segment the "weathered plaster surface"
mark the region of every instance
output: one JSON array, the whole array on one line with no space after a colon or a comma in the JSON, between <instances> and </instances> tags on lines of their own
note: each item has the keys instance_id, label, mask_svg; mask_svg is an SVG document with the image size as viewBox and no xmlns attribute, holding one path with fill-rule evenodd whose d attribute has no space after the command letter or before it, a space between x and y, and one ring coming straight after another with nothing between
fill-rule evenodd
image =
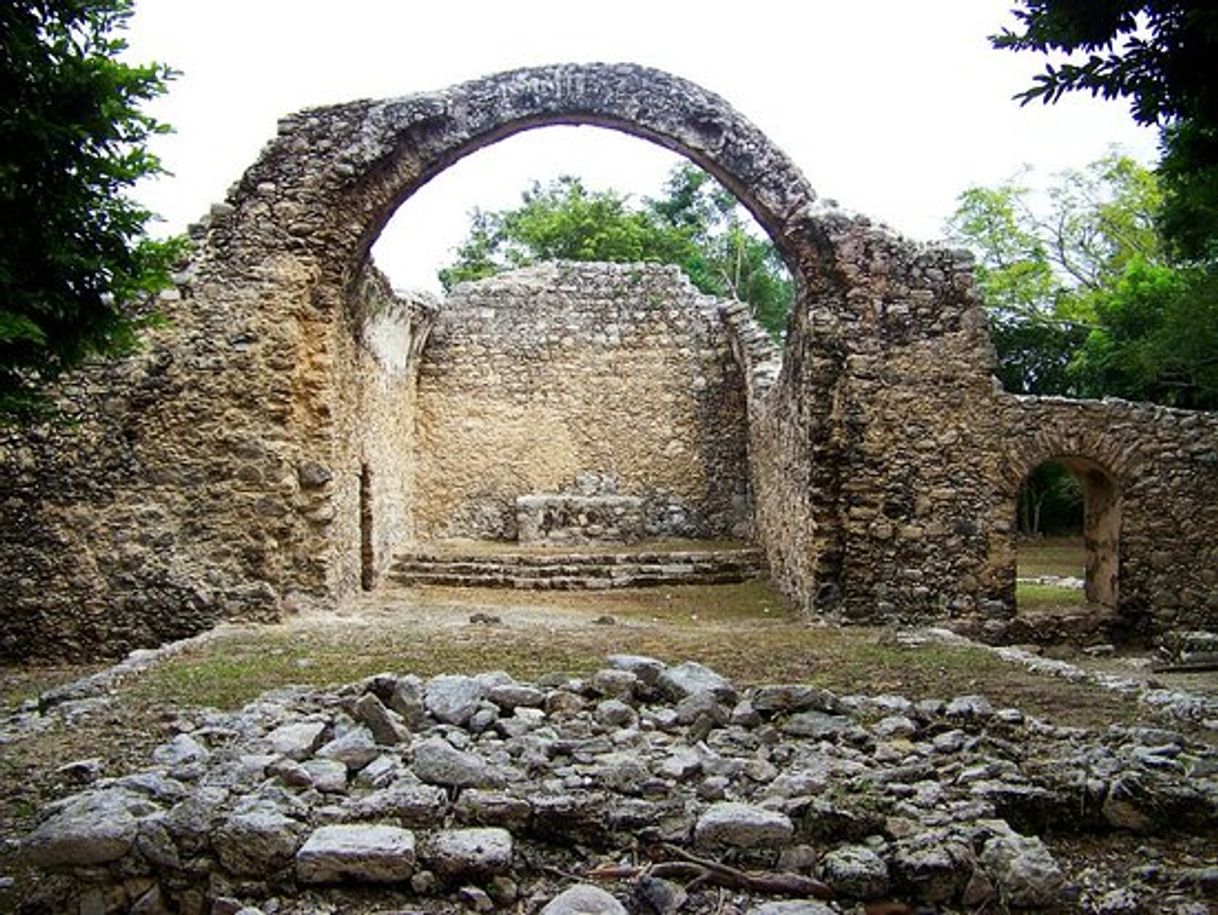
<instances>
[{"instance_id":1,"label":"weathered plaster surface","mask_svg":"<svg viewBox=\"0 0 1218 915\"><path fill-rule=\"evenodd\" d=\"M416 513L420 538L466 537L516 539L517 497L569 490L583 474L611 475L618 493L645 499L651 535L715 538L747 535L749 518L744 387L714 300L699 294L675 266L565 263L543 265L459 287L447 298L421 362L418 405L419 465Z\"/></svg>"}]
</instances>

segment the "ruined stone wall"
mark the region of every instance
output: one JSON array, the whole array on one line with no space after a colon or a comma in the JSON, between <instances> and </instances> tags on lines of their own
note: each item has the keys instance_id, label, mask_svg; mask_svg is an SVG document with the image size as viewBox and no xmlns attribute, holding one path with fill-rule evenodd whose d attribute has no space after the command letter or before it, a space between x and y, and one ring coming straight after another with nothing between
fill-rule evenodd
<instances>
[{"instance_id":1,"label":"ruined stone wall","mask_svg":"<svg viewBox=\"0 0 1218 915\"><path fill-rule=\"evenodd\" d=\"M359 324L354 333L341 335L342 348L335 380L337 390L336 429L330 498L324 507L329 527L327 542L333 556L328 568L332 592L347 595L361 587L372 588L393 559L394 550L414 539L414 484L416 471L415 398L419 358L439 306L429 296L411 293L407 298L396 294L372 267L359 287Z\"/></svg>"},{"instance_id":2,"label":"ruined stone wall","mask_svg":"<svg viewBox=\"0 0 1218 915\"><path fill-rule=\"evenodd\" d=\"M89 365L65 379L57 394L62 422L0 434L0 656L106 657L199 632L222 619L273 619L310 601L332 598L334 588L359 577L358 453L382 476L374 485L376 565L388 563L389 543L406 531L414 367L390 364L387 350L418 356L409 339L426 334L427 309L387 300L371 310L361 337L310 312L313 272L298 260L271 260L246 273L208 257L205 249L178 278L178 284L158 305L166 320L130 358ZM300 320L263 300L268 282L284 296L296 285ZM340 441L332 432L309 435L337 419L347 425ZM383 292L374 284L360 294L372 304Z\"/></svg>"},{"instance_id":3,"label":"ruined stone wall","mask_svg":"<svg viewBox=\"0 0 1218 915\"><path fill-rule=\"evenodd\" d=\"M676 267L565 263L539 266L460 287L448 298L422 359L418 400L419 470L416 511L420 537L516 538L516 497L568 489L581 474L613 474L620 494L644 497L650 536L729 537L748 533L747 450L743 383L714 301L698 293Z\"/></svg>"},{"instance_id":4,"label":"ruined stone wall","mask_svg":"<svg viewBox=\"0 0 1218 915\"><path fill-rule=\"evenodd\" d=\"M1015 498L1027 474L1043 461L1061 457L1096 465L1109 477L1119 503L1116 605L1119 623L1135 635L1183 627L1213 628L1218 622L1214 543L1218 530L1218 415L1109 401L1021 398L1002 392L993 375L994 358L966 254L907 243L861 220L827 215L822 221L846 295L812 300L794 317L778 382L764 385L750 406L757 526L779 586L808 609L854 621L901 622L951 618L970 622L971 631L1001 640L1015 608Z\"/></svg>"},{"instance_id":5,"label":"ruined stone wall","mask_svg":"<svg viewBox=\"0 0 1218 915\"><path fill-rule=\"evenodd\" d=\"M993 435L999 444L998 496L1010 526L1014 524L1014 500L1018 485L1031 469L1046 460L1079 457L1090 459L1112 477L1118 497L1119 539L1117 596L1120 622L1132 635L1157 635L1171 630L1218 629L1218 415L1114 400L1092 401L1002 396L999 400L999 424ZM1008 576L1011 566L995 554L992 563L994 577Z\"/></svg>"}]
</instances>

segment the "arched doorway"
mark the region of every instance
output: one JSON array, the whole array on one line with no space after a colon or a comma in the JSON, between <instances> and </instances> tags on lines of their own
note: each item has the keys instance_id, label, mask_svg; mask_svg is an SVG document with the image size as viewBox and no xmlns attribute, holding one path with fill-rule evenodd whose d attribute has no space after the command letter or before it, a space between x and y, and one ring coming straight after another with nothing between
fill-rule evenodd
<instances>
[{"instance_id":1,"label":"arched doorway","mask_svg":"<svg viewBox=\"0 0 1218 915\"><path fill-rule=\"evenodd\" d=\"M1082 541L1077 557L1084 584L1086 602L1116 608L1119 595L1119 546L1121 522L1121 498L1119 482L1108 469L1094 459L1077 455L1060 455L1040 462L1025 474L1016 502L1016 515L1021 535L1076 534ZM1069 557L1059 555L1048 560L1062 570L1070 567ZM1030 550L1025 546L1020 553L1026 555Z\"/></svg>"}]
</instances>

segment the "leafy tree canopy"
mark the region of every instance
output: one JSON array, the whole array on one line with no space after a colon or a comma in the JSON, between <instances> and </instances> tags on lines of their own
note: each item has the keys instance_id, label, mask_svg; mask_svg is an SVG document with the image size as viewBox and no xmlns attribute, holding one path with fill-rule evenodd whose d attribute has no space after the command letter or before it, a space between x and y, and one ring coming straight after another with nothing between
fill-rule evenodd
<instances>
[{"instance_id":1,"label":"leafy tree canopy","mask_svg":"<svg viewBox=\"0 0 1218 915\"><path fill-rule=\"evenodd\" d=\"M1016 179L994 188L973 187L962 193L947 234L977 254L979 290L987 307L1003 385L1013 392L1093 397L1113 396L1209 410L1218 407L1218 279L1207 266L1173 261L1158 227L1164 197L1156 175L1126 156L1111 154L1083 169L1063 172L1040 198Z\"/></svg>"},{"instance_id":2,"label":"leafy tree canopy","mask_svg":"<svg viewBox=\"0 0 1218 915\"><path fill-rule=\"evenodd\" d=\"M645 199L639 207L615 190L590 191L576 177L564 176L545 184L535 182L523 195L519 207L493 212L475 210L468 236L458 250L455 262L438 272L444 288L542 261L558 260L667 263L681 266L696 287L705 293L750 302L755 318L776 338L785 330L794 290L787 270L771 241L752 232L736 199L702 170L687 164L674 168L660 197Z\"/></svg>"},{"instance_id":3,"label":"leafy tree canopy","mask_svg":"<svg viewBox=\"0 0 1218 915\"><path fill-rule=\"evenodd\" d=\"M10 0L0 6L0 168L0 350L0 422L29 419L46 412L45 384L92 354L113 354L133 347L139 325L131 304L168 284L168 269L181 250L181 241L157 242L143 237L150 214L123 195L139 178L162 171L159 161L146 149L146 140L167 128L139 110L140 104L163 93L173 72L161 64L134 66L115 59L126 45L118 36L132 12L132 0Z\"/></svg>"},{"instance_id":4,"label":"leafy tree canopy","mask_svg":"<svg viewBox=\"0 0 1218 915\"><path fill-rule=\"evenodd\" d=\"M1160 216L1166 236L1182 256L1196 260L1218 260L1218 81L1214 77L1218 48L1218 4L1205 0L1021 0L1014 12L1020 26L991 37L994 47L1068 56L1064 61L1046 63L1044 72L1034 77L1033 85L1018 96L1025 103L1037 99L1053 104L1067 92L1084 91L1107 98L1129 98L1136 121L1161 128L1162 161L1160 171L1166 197Z\"/></svg>"}]
</instances>

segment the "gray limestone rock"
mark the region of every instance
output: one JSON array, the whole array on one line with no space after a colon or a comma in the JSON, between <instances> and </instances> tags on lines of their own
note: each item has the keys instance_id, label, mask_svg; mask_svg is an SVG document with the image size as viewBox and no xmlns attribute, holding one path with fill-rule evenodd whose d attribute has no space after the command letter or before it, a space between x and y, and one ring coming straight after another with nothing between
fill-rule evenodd
<instances>
[{"instance_id":1,"label":"gray limestone rock","mask_svg":"<svg viewBox=\"0 0 1218 915\"><path fill-rule=\"evenodd\" d=\"M629 701L634 695L641 682L635 673L628 670L611 667L595 672L590 681L590 686L596 693L609 698Z\"/></svg>"},{"instance_id":2,"label":"gray limestone rock","mask_svg":"<svg viewBox=\"0 0 1218 915\"><path fill-rule=\"evenodd\" d=\"M346 764L335 759L319 757L307 760L300 766L307 776L313 787L324 793L345 793L347 789L348 773L348 768Z\"/></svg>"},{"instance_id":3,"label":"gray limestone rock","mask_svg":"<svg viewBox=\"0 0 1218 915\"><path fill-rule=\"evenodd\" d=\"M618 727L629 725L635 721L637 717L636 713L630 705L617 699L606 699L597 704L593 713L597 721L607 726Z\"/></svg>"},{"instance_id":4,"label":"gray limestone rock","mask_svg":"<svg viewBox=\"0 0 1218 915\"><path fill-rule=\"evenodd\" d=\"M322 746L316 753L318 757L342 762L352 773L358 771L380 755L381 751L368 728L361 726L357 726Z\"/></svg>"},{"instance_id":5,"label":"gray limestone rock","mask_svg":"<svg viewBox=\"0 0 1218 915\"><path fill-rule=\"evenodd\" d=\"M903 715L892 715L884 718L871 727L877 737L887 740L905 738L911 738L917 734L918 726L913 720Z\"/></svg>"},{"instance_id":6,"label":"gray limestone rock","mask_svg":"<svg viewBox=\"0 0 1218 915\"><path fill-rule=\"evenodd\" d=\"M424 702L424 688L422 683L417 677L405 676L397 678L385 702L389 708L401 716L406 726L411 729L417 730L425 726L427 719L427 712Z\"/></svg>"},{"instance_id":7,"label":"gray limestone rock","mask_svg":"<svg viewBox=\"0 0 1218 915\"><path fill-rule=\"evenodd\" d=\"M362 788L380 789L388 786L398 779L402 774L404 770L401 760L396 754L382 754L358 772L354 780L355 785Z\"/></svg>"},{"instance_id":8,"label":"gray limestone rock","mask_svg":"<svg viewBox=\"0 0 1218 915\"><path fill-rule=\"evenodd\" d=\"M823 881L841 897L869 900L885 895L889 887L888 867L882 858L872 850L864 846L842 846L827 853L822 860L821 871Z\"/></svg>"},{"instance_id":9,"label":"gray limestone rock","mask_svg":"<svg viewBox=\"0 0 1218 915\"><path fill-rule=\"evenodd\" d=\"M577 884L561 892L541 910L540 915L628 915L627 910L617 899L601 888L590 884Z\"/></svg>"},{"instance_id":10,"label":"gray limestone rock","mask_svg":"<svg viewBox=\"0 0 1218 915\"><path fill-rule=\"evenodd\" d=\"M446 792L440 787L400 781L389 786L360 797L350 798L343 806L343 818L360 820L395 819L406 825L420 827L432 825L443 817L448 805Z\"/></svg>"},{"instance_id":11,"label":"gray limestone rock","mask_svg":"<svg viewBox=\"0 0 1218 915\"><path fill-rule=\"evenodd\" d=\"M456 815L463 822L487 826L499 826L509 828L519 828L526 824L531 812L531 807L527 800L502 793L471 788L462 791L455 806Z\"/></svg>"},{"instance_id":12,"label":"gray limestone rock","mask_svg":"<svg viewBox=\"0 0 1218 915\"><path fill-rule=\"evenodd\" d=\"M968 721L985 721L994 715L991 703L983 696L977 695L968 695L954 698L948 704L944 713L949 719Z\"/></svg>"},{"instance_id":13,"label":"gray limestone rock","mask_svg":"<svg viewBox=\"0 0 1218 915\"><path fill-rule=\"evenodd\" d=\"M154 748L152 755L153 761L157 764L172 769L206 761L210 754L206 747L201 744L188 734L177 734L171 741Z\"/></svg>"},{"instance_id":14,"label":"gray limestone rock","mask_svg":"<svg viewBox=\"0 0 1218 915\"><path fill-rule=\"evenodd\" d=\"M749 909L745 915L836 915L836 910L826 904L811 900L783 900L767 902Z\"/></svg>"},{"instance_id":15,"label":"gray limestone rock","mask_svg":"<svg viewBox=\"0 0 1218 915\"><path fill-rule=\"evenodd\" d=\"M390 883L408 880L413 873L415 860L415 838L409 830L387 825L341 824L320 827L313 832L295 855L296 876L304 884L328 883L346 880L376 883Z\"/></svg>"},{"instance_id":16,"label":"gray limestone rock","mask_svg":"<svg viewBox=\"0 0 1218 915\"><path fill-rule=\"evenodd\" d=\"M512 835L505 829L496 827L479 827L442 830L434 834L426 844L422 853L426 865L443 879L486 877L507 872L512 867L513 845Z\"/></svg>"},{"instance_id":17,"label":"gray limestone rock","mask_svg":"<svg viewBox=\"0 0 1218 915\"><path fill-rule=\"evenodd\" d=\"M1052 906L1060 901L1065 880L1057 862L1039 837L1024 836L1005 828L985 843L980 855L980 859L1004 901L1013 907L1024 908L1043 908Z\"/></svg>"},{"instance_id":18,"label":"gray limestone rock","mask_svg":"<svg viewBox=\"0 0 1218 915\"><path fill-rule=\"evenodd\" d=\"M820 688L797 684L760 686L752 691L750 701L754 709L763 715L767 715L784 712L797 712L811 709L823 712L836 713L843 711L841 703L834 694Z\"/></svg>"},{"instance_id":19,"label":"gray limestone rock","mask_svg":"<svg viewBox=\"0 0 1218 915\"><path fill-rule=\"evenodd\" d=\"M95 865L119 859L130 850L137 835L137 819L130 811L131 798L122 792L105 791L84 795L72 801L36 828L23 842L23 855L29 863L42 867L53 868Z\"/></svg>"},{"instance_id":20,"label":"gray limestone rock","mask_svg":"<svg viewBox=\"0 0 1218 915\"><path fill-rule=\"evenodd\" d=\"M895 847L890 862L893 879L903 890L926 902L941 902L954 898L968 883L973 873L972 852L960 843L929 834L916 836L898 843Z\"/></svg>"},{"instance_id":21,"label":"gray limestone rock","mask_svg":"<svg viewBox=\"0 0 1218 915\"><path fill-rule=\"evenodd\" d=\"M477 711L488 690L488 684L479 678L459 675L440 675L427 682L424 695L424 704L427 710L433 717L442 722L459 726L465 725Z\"/></svg>"},{"instance_id":22,"label":"gray limestone rock","mask_svg":"<svg viewBox=\"0 0 1218 915\"><path fill-rule=\"evenodd\" d=\"M519 708L535 708L541 706L545 698L545 693L538 688L513 682L514 683L499 684L491 687L486 694L487 699L506 711L512 711Z\"/></svg>"},{"instance_id":23,"label":"gray limestone rock","mask_svg":"<svg viewBox=\"0 0 1218 915\"><path fill-rule=\"evenodd\" d=\"M647 656L624 654L615 654L607 657L606 662L610 667L632 673L646 686L655 686L666 666L662 661Z\"/></svg>"},{"instance_id":24,"label":"gray limestone rock","mask_svg":"<svg viewBox=\"0 0 1218 915\"><path fill-rule=\"evenodd\" d=\"M790 818L783 813L752 805L734 802L720 802L714 804L698 818L694 831L694 840L699 846L729 846L745 848L778 847L790 841L794 833L794 828Z\"/></svg>"},{"instance_id":25,"label":"gray limestone rock","mask_svg":"<svg viewBox=\"0 0 1218 915\"><path fill-rule=\"evenodd\" d=\"M268 876L288 864L296 853L302 828L300 823L273 809L258 808L229 816L212 834L212 845L222 865L231 873L244 876Z\"/></svg>"},{"instance_id":26,"label":"gray limestone rock","mask_svg":"<svg viewBox=\"0 0 1218 915\"><path fill-rule=\"evenodd\" d=\"M657 680L657 686L669 699L675 702L692 695L700 693L708 693L721 702L734 705L737 699L736 690L728 680L710 669L696 662L689 661L663 670Z\"/></svg>"},{"instance_id":27,"label":"gray limestone rock","mask_svg":"<svg viewBox=\"0 0 1218 915\"><path fill-rule=\"evenodd\" d=\"M854 723L849 717L824 713L820 711L805 711L790 716L782 725L782 731L793 736L830 740L834 739L853 727Z\"/></svg>"},{"instance_id":28,"label":"gray limestone rock","mask_svg":"<svg viewBox=\"0 0 1218 915\"><path fill-rule=\"evenodd\" d=\"M298 761L310 757L322 743L326 726L325 722L311 721L305 721L284 724L267 734L265 739L274 752Z\"/></svg>"},{"instance_id":29,"label":"gray limestone rock","mask_svg":"<svg viewBox=\"0 0 1218 915\"><path fill-rule=\"evenodd\" d=\"M457 750L441 738L433 737L414 745L412 769L419 779L430 784L458 787L499 787L503 782L502 776L478 754Z\"/></svg>"},{"instance_id":30,"label":"gray limestone rock","mask_svg":"<svg viewBox=\"0 0 1218 915\"><path fill-rule=\"evenodd\" d=\"M409 730L373 693L366 693L357 700L354 709L355 717L367 726L377 744L384 746L392 746L408 741L410 734Z\"/></svg>"}]
</instances>

